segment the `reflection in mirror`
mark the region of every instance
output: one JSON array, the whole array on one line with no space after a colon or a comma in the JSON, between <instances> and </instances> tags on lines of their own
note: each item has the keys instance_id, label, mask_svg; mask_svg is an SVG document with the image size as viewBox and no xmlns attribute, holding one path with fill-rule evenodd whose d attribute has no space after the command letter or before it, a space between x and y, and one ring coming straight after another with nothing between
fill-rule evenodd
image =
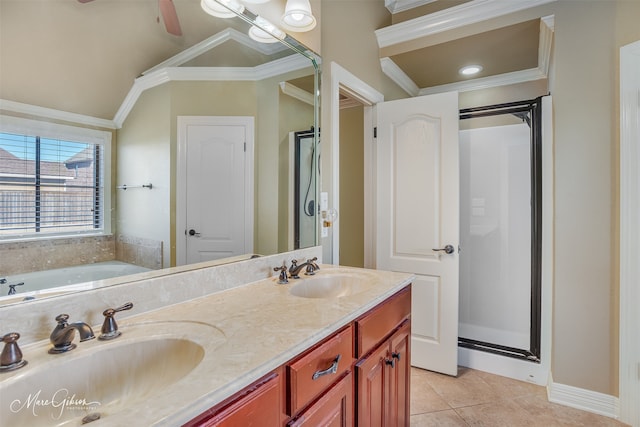
<instances>
[{"instance_id":1,"label":"reflection in mirror","mask_svg":"<svg viewBox=\"0 0 640 427\"><path fill-rule=\"evenodd\" d=\"M294 132L294 139L294 200L294 249L307 247L315 245L316 239L316 214L318 210L315 191L317 178L319 178L319 172L315 168L315 159L320 159L320 145L316 143L314 128L306 131Z\"/></svg>"},{"instance_id":2,"label":"reflection in mirror","mask_svg":"<svg viewBox=\"0 0 640 427\"><path fill-rule=\"evenodd\" d=\"M61 291L78 290L118 284L147 277L247 258L255 254L271 254L316 244L317 221L313 221L303 243L294 242L294 195L290 189L296 186L291 160L294 156L290 142L296 132L318 128L319 57L289 36L277 43L257 43L248 36L249 23L256 16L246 10L244 18L218 19L204 13L197 2L175 2L185 40L190 35L189 22L196 22L200 40L168 56L157 56L156 65L150 64L138 71L139 76L119 98L119 106L112 113L101 111L97 102L77 110L96 120L79 126L109 134L110 143L104 154L111 157L111 166L104 165L105 181L104 197L109 209L105 212L104 233L81 233L75 236L61 235L48 239L26 239L6 238L0 241L0 278L7 277L7 284L0 284L0 303L16 302L32 296L56 295ZM251 190L251 242L237 250L181 262L181 251L200 225L178 222L186 218L179 188L180 135L177 127L178 117L253 117L254 148ZM42 100L17 93L28 93L4 62L1 76L0 117L18 116L31 120L69 124L68 116L46 116L39 107L67 112L63 103L55 104L59 97L46 97L56 82L48 80L46 88L41 88ZM7 45L21 46L17 40L22 34L13 21L42 19L27 2L2 2L3 61ZM75 4L50 10L57 16L71 9L89 22L93 12L86 12L81 6L95 7L108 14L117 12L98 1L85 5ZM26 272L46 270L42 275L49 290L29 289ZM317 168L316 156L308 160L308 171L300 171L314 198L316 179L307 179ZM233 193L219 193L213 212L223 211ZM80 263L100 267L100 272L69 271L68 267ZM0 193L7 192L2 176L5 160L0 150ZM112 278L104 271L139 272L123 278ZM98 158L93 154L84 160L97 163ZM79 67L71 58L66 65L70 68ZM34 110L20 110L23 105L37 106ZM108 106L110 94L99 97ZM79 25L76 34L88 29ZM203 212L200 217L208 217L212 212ZM225 223L218 228L229 232ZM113 127L103 125L106 121L114 123ZM112 121L100 117L113 117ZM7 295L14 288L15 294Z\"/></svg>"}]
</instances>

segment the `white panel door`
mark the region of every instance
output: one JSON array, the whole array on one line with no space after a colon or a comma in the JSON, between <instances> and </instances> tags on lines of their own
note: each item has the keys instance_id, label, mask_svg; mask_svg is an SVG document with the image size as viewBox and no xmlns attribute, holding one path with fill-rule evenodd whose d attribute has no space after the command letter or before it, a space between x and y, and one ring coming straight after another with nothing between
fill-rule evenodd
<instances>
[{"instance_id":1,"label":"white panel door","mask_svg":"<svg viewBox=\"0 0 640 427\"><path fill-rule=\"evenodd\" d=\"M407 272L417 274L412 289L412 365L451 375L457 375L459 199L458 132L458 93L454 92L386 102L377 104L377 203L377 269Z\"/></svg>"},{"instance_id":2,"label":"white panel door","mask_svg":"<svg viewBox=\"0 0 640 427\"><path fill-rule=\"evenodd\" d=\"M252 252L253 229L252 212L252 186L248 178L253 175L246 170L253 166L245 150L246 142L253 139L253 118L239 118L212 117L181 117L183 125L181 132L184 138L181 148L185 163L184 174L184 206L177 209L185 209L184 239L186 239L186 264L239 255Z\"/></svg>"}]
</instances>

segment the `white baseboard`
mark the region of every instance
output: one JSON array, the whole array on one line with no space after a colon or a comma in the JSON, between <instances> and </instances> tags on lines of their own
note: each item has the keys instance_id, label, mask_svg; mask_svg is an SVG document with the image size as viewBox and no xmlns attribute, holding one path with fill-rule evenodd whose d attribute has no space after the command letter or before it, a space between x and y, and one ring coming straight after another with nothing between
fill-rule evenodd
<instances>
[{"instance_id":1,"label":"white baseboard","mask_svg":"<svg viewBox=\"0 0 640 427\"><path fill-rule=\"evenodd\" d=\"M458 365L522 381L533 383L542 386L548 385L548 367L544 364L540 364L481 351L460 347L458 349Z\"/></svg>"},{"instance_id":2,"label":"white baseboard","mask_svg":"<svg viewBox=\"0 0 640 427\"><path fill-rule=\"evenodd\" d=\"M547 389L548 400L552 402L612 418L618 419L620 413L619 400L617 397L597 392L566 385L562 384L554 383L550 374L549 382Z\"/></svg>"}]
</instances>

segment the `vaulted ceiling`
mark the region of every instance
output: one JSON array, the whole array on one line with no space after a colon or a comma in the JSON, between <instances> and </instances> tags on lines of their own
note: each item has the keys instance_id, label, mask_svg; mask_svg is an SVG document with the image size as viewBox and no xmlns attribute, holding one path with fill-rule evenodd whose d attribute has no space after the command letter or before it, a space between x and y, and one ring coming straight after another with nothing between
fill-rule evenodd
<instances>
[{"instance_id":1,"label":"vaulted ceiling","mask_svg":"<svg viewBox=\"0 0 640 427\"><path fill-rule=\"evenodd\" d=\"M76 0L0 0L0 99L111 120L119 109L137 77L158 64L198 44L206 44L201 54L180 65L203 67L252 67L293 53L278 44L259 44L249 39L247 32L249 25L237 18L229 19L216 18L203 12L199 0L173 0L182 30L183 36L169 35L164 27L157 0L95 0L83 4ZM273 0L268 4L283 11L284 0ZM261 5L255 5L262 15L269 16Z\"/></svg>"},{"instance_id":2,"label":"vaulted ceiling","mask_svg":"<svg viewBox=\"0 0 640 427\"><path fill-rule=\"evenodd\" d=\"M203 46L201 52L178 65L200 67L252 67L290 54L276 46L256 46L245 36L249 25L238 19L219 19L202 12L199 0L173 0L183 32L180 37L168 34L164 28L157 0L95 0L83 4L76 0L0 0L0 99L111 120L121 106L137 77L183 51ZM479 31L458 31L454 37L442 35L481 20L488 9L492 14L509 13L521 5L528 7L554 0L522 0L516 3L493 0L374 0L389 9L391 25L376 31L382 70L411 96L437 92L461 84L471 88L526 80L546 78L554 20L531 19ZM458 68L471 63L482 64L483 72L473 77L460 76ZM286 0L272 0L265 5L281 10ZM315 13L319 13L320 0L312 0ZM260 14L269 16L266 6L258 5ZM366 7L375 7L366 1Z\"/></svg>"}]
</instances>

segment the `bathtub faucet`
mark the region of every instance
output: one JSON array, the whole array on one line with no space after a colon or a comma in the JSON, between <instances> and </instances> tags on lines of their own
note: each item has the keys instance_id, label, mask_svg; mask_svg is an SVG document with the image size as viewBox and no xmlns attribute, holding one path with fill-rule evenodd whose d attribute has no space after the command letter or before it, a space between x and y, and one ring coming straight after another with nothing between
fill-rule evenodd
<instances>
[{"instance_id":1,"label":"bathtub faucet","mask_svg":"<svg viewBox=\"0 0 640 427\"><path fill-rule=\"evenodd\" d=\"M0 278L0 284L7 284L7 286L9 287L9 290L7 295L13 295L17 292L15 288L17 286L23 286L24 284L24 282L16 283L12 284L8 284L7 283L7 279L5 278Z\"/></svg>"},{"instance_id":2,"label":"bathtub faucet","mask_svg":"<svg viewBox=\"0 0 640 427\"><path fill-rule=\"evenodd\" d=\"M50 335L50 340L53 345L54 346L47 351L51 354L56 354L66 352L76 348L76 344L72 343L76 330L78 331L81 342L93 339L95 336L91 327L87 324L83 322L76 322L69 324L67 321L70 315L66 314L60 314L55 319L58 323Z\"/></svg>"}]
</instances>

